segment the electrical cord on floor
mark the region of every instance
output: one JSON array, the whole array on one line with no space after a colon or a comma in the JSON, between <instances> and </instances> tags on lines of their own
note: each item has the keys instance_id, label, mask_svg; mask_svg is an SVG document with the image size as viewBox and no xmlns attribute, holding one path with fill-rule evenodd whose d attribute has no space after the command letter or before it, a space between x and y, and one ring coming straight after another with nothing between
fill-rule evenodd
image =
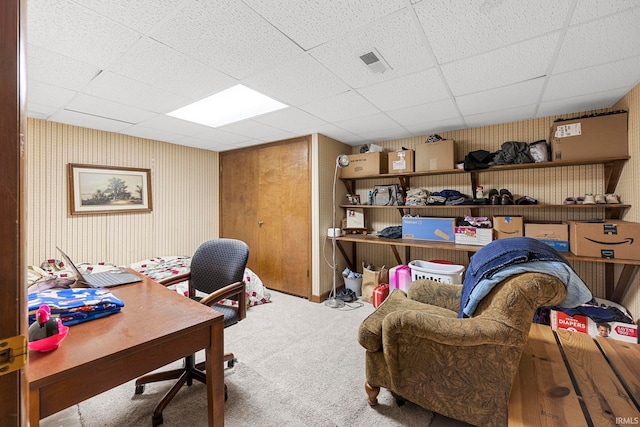
<instances>
[{"instance_id":1,"label":"electrical cord on floor","mask_svg":"<svg viewBox=\"0 0 640 427\"><path fill-rule=\"evenodd\" d=\"M352 303L346 303L344 304L346 305L338 310L345 311L351 311L360 308L364 306L364 303L360 301L356 301Z\"/></svg>"}]
</instances>

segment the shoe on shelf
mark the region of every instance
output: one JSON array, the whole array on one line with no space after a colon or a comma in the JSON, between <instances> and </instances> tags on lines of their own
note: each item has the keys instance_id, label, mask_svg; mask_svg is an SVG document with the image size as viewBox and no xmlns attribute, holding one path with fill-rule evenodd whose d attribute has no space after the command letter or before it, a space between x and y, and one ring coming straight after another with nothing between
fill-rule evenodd
<instances>
[{"instance_id":1,"label":"shoe on shelf","mask_svg":"<svg viewBox=\"0 0 640 427\"><path fill-rule=\"evenodd\" d=\"M500 204L503 205L513 205L514 203L512 193L505 189L501 189L499 192L500 196Z\"/></svg>"},{"instance_id":2,"label":"shoe on shelf","mask_svg":"<svg viewBox=\"0 0 640 427\"><path fill-rule=\"evenodd\" d=\"M619 204L620 202L619 198L617 195L613 194L606 194L605 197L606 203L613 204Z\"/></svg>"},{"instance_id":3,"label":"shoe on shelf","mask_svg":"<svg viewBox=\"0 0 640 427\"><path fill-rule=\"evenodd\" d=\"M576 198L572 197L568 197L564 200L563 204L575 204L577 203Z\"/></svg>"},{"instance_id":4,"label":"shoe on shelf","mask_svg":"<svg viewBox=\"0 0 640 427\"><path fill-rule=\"evenodd\" d=\"M596 204L595 197L593 194L586 194L584 197L583 205L584 204Z\"/></svg>"},{"instance_id":5,"label":"shoe on shelf","mask_svg":"<svg viewBox=\"0 0 640 427\"><path fill-rule=\"evenodd\" d=\"M598 204L603 204L607 203L604 195L600 194L596 194L598 195L595 195L595 203Z\"/></svg>"},{"instance_id":6,"label":"shoe on shelf","mask_svg":"<svg viewBox=\"0 0 640 427\"><path fill-rule=\"evenodd\" d=\"M583 196L580 196L576 198L576 204L583 204L585 199Z\"/></svg>"}]
</instances>

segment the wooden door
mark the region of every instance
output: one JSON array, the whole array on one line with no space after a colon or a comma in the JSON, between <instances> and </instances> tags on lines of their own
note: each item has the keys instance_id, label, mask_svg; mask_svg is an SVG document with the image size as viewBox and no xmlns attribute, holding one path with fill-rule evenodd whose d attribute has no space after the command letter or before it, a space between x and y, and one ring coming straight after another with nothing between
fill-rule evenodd
<instances>
[{"instance_id":1,"label":"wooden door","mask_svg":"<svg viewBox=\"0 0 640 427\"><path fill-rule=\"evenodd\" d=\"M25 66L24 35L26 31L26 1L22 0L0 1L0 26L3 30L0 35L0 148L2 152L0 159L0 196L2 200L0 207L0 258L3 262L3 277L0 287L0 297L2 301L0 312L0 341L21 335L27 337L26 288L25 237L24 155L25 105L25 81L26 73ZM28 387L25 368L6 372L0 372L0 388L2 395L0 402L0 426L23 426L27 424ZM23 352L16 348L15 359L19 359ZM8 360L3 357L1 366L6 367ZM5 346L2 350L8 350Z\"/></svg>"},{"instance_id":2,"label":"wooden door","mask_svg":"<svg viewBox=\"0 0 640 427\"><path fill-rule=\"evenodd\" d=\"M310 298L311 290L310 258L311 248L311 206L309 152L309 138L300 138L293 140L266 145L247 150L221 154L221 237L233 237L242 239L250 245L250 258L248 267L256 273L268 288ZM234 193L247 191L245 195L241 196ZM229 187L237 189L232 191Z\"/></svg>"}]
</instances>

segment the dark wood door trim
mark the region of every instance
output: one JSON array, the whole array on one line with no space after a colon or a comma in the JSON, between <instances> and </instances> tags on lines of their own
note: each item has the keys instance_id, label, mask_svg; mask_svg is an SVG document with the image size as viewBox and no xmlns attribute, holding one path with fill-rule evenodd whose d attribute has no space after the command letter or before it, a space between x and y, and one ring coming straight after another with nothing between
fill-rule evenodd
<instances>
[{"instance_id":1,"label":"dark wood door trim","mask_svg":"<svg viewBox=\"0 0 640 427\"><path fill-rule=\"evenodd\" d=\"M26 0L8 0L0 2L0 94L0 183L0 199L0 257L3 261L3 279L0 288L0 300L4 302L0 313L0 339L21 335L26 336L26 302L23 309L23 303L26 299L26 288L25 284L26 268L24 260L25 251L24 188L24 143L25 113L25 88L26 80L24 37L26 25ZM28 388L24 370L19 370L0 376L0 388L4 392L0 403L0 425L7 426L26 425L28 398ZM17 304L9 303L16 300Z\"/></svg>"}]
</instances>

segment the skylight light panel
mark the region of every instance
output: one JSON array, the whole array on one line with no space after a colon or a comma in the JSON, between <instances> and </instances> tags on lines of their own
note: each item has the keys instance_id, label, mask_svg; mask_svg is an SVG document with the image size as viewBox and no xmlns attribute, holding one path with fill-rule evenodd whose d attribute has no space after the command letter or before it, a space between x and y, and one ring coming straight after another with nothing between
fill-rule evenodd
<instances>
[{"instance_id":1,"label":"skylight light panel","mask_svg":"<svg viewBox=\"0 0 640 427\"><path fill-rule=\"evenodd\" d=\"M166 114L170 116L212 127L218 127L288 107L282 103L242 85L237 85L223 91Z\"/></svg>"}]
</instances>

